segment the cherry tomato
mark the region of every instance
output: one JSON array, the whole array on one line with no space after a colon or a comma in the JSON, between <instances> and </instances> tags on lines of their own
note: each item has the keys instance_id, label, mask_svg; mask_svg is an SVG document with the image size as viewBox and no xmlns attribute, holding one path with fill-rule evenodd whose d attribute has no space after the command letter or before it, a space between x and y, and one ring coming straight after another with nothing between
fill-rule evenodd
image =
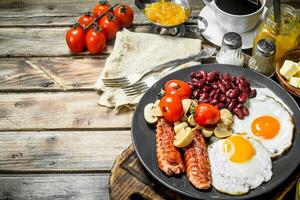
<instances>
[{"instance_id":1,"label":"cherry tomato","mask_svg":"<svg viewBox=\"0 0 300 200\"><path fill-rule=\"evenodd\" d=\"M199 103L197 107L195 109L194 118L195 122L201 126L214 125L218 123L220 119L220 111L214 106L210 104L206 103Z\"/></svg>"},{"instance_id":2,"label":"cherry tomato","mask_svg":"<svg viewBox=\"0 0 300 200\"><path fill-rule=\"evenodd\" d=\"M71 52L75 53L79 53L84 51L85 49L85 32L78 23L76 23L68 30L65 36L65 39L68 46L71 51Z\"/></svg>"},{"instance_id":3,"label":"cherry tomato","mask_svg":"<svg viewBox=\"0 0 300 200\"><path fill-rule=\"evenodd\" d=\"M116 7L114 11L114 15L115 15L119 22L121 28L122 27L129 28L131 25L133 21L134 16L132 8L126 5L120 5Z\"/></svg>"},{"instance_id":4,"label":"cherry tomato","mask_svg":"<svg viewBox=\"0 0 300 200\"><path fill-rule=\"evenodd\" d=\"M116 36L116 34L119 30L119 24L117 19L113 14L109 13L106 14L106 15L101 18L99 23L100 27L102 27L105 34L106 34L107 40L110 40L115 38Z\"/></svg>"},{"instance_id":5,"label":"cherry tomato","mask_svg":"<svg viewBox=\"0 0 300 200\"><path fill-rule=\"evenodd\" d=\"M93 15L95 18L103 14L111 7L109 3L105 0L99 0L99 2L93 9ZM113 13L113 10L108 11L112 13Z\"/></svg>"},{"instance_id":6,"label":"cherry tomato","mask_svg":"<svg viewBox=\"0 0 300 200\"><path fill-rule=\"evenodd\" d=\"M179 80L169 80L165 85L165 94L175 94L179 96L179 97L183 99L188 98L191 96L192 91L188 84L186 82Z\"/></svg>"},{"instance_id":7,"label":"cherry tomato","mask_svg":"<svg viewBox=\"0 0 300 200\"><path fill-rule=\"evenodd\" d=\"M79 16L78 23L80 24L84 27L87 27L93 20L94 19L91 12L89 11L87 12L83 15L80 17Z\"/></svg>"},{"instance_id":8,"label":"cherry tomato","mask_svg":"<svg viewBox=\"0 0 300 200\"><path fill-rule=\"evenodd\" d=\"M183 114L183 108L181 100L177 95L166 95L161 99L160 104L160 109L162 110L163 114L163 116L167 121L172 123L180 120Z\"/></svg>"},{"instance_id":9,"label":"cherry tomato","mask_svg":"<svg viewBox=\"0 0 300 200\"><path fill-rule=\"evenodd\" d=\"M88 51L92 54L97 54L101 53L104 49L106 45L106 37L104 33L102 32L101 28L99 28L98 26L94 28L89 30L86 36L86 43Z\"/></svg>"}]
</instances>

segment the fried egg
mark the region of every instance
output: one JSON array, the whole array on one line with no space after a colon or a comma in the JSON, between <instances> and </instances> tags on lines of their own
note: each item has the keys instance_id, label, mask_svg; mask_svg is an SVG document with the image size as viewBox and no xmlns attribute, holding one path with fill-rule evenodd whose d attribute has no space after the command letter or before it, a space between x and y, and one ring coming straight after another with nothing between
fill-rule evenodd
<instances>
[{"instance_id":1,"label":"fried egg","mask_svg":"<svg viewBox=\"0 0 300 200\"><path fill-rule=\"evenodd\" d=\"M270 156L267 150L256 140L250 137L239 134L234 134L226 139L220 140L209 145L208 149L212 178L212 184L215 188L217 190L221 192L233 195L239 195L248 193L250 189L254 189L263 183L269 181L272 176L272 164Z\"/></svg>"},{"instance_id":2,"label":"fried egg","mask_svg":"<svg viewBox=\"0 0 300 200\"><path fill-rule=\"evenodd\" d=\"M249 116L242 120L241 120L236 117L234 119L233 131L239 133L246 133L247 135L259 140L262 144L270 153L271 157L275 157L283 153L286 149L290 147L292 143L293 133L294 126L292 118L290 114L281 103L277 101L271 97L266 96L263 98L255 98L248 101Z\"/></svg>"}]
</instances>

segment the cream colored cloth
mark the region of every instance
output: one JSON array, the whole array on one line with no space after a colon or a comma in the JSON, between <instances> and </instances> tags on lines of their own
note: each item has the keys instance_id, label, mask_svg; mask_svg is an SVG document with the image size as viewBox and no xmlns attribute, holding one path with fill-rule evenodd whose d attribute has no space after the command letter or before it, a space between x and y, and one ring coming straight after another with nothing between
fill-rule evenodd
<instances>
[{"instance_id":1,"label":"cream colored cloth","mask_svg":"<svg viewBox=\"0 0 300 200\"><path fill-rule=\"evenodd\" d=\"M201 50L201 40L197 39L192 39L173 37L162 36L153 34L143 33L136 33L125 30L119 33L118 31L113 51L107 59L103 70L96 84L96 89L104 92L99 99L99 104L103 106L115 108L117 112L122 108L126 108L133 109L138 102L142 95L130 97L126 96L124 92L120 89L105 87L101 79L104 78L115 78L125 76L134 73L141 73L150 68L178 58L184 58L197 53ZM157 73L152 75L157 80L166 75L166 73ZM192 62L175 68L176 70L196 63Z\"/></svg>"}]
</instances>

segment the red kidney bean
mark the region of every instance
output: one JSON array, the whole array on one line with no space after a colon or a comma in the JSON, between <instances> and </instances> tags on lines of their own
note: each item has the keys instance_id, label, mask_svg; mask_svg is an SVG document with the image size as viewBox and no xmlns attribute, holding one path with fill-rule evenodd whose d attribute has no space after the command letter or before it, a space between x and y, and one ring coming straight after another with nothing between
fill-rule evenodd
<instances>
[{"instance_id":1,"label":"red kidney bean","mask_svg":"<svg viewBox=\"0 0 300 200\"><path fill-rule=\"evenodd\" d=\"M211 72L207 73L207 78L205 78L209 81L210 81L214 80L216 75L215 74L214 72Z\"/></svg>"},{"instance_id":2,"label":"red kidney bean","mask_svg":"<svg viewBox=\"0 0 300 200\"><path fill-rule=\"evenodd\" d=\"M214 99L218 100L219 96L219 94L217 93L213 96L213 100Z\"/></svg>"},{"instance_id":3,"label":"red kidney bean","mask_svg":"<svg viewBox=\"0 0 300 200\"><path fill-rule=\"evenodd\" d=\"M189 84L189 86L193 92L194 89L194 86L191 84Z\"/></svg>"},{"instance_id":4,"label":"red kidney bean","mask_svg":"<svg viewBox=\"0 0 300 200\"><path fill-rule=\"evenodd\" d=\"M209 100L207 99L205 99L199 102L205 103L209 103Z\"/></svg>"},{"instance_id":5,"label":"red kidney bean","mask_svg":"<svg viewBox=\"0 0 300 200\"><path fill-rule=\"evenodd\" d=\"M249 88L250 87L245 84L241 83L239 83L238 85L238 89L239 88L241 92L249 93L250 92Z\"/></svg>"},{"instance_id":6,"label":"red kidney bean","mask_svg":"<svg viewBox=\"0 0 300 200\"><path fill-rule=\"evenodd\" d=\"M198 73L196 73L195 78L200 79L202 78L202 74Z\"/></svg>"},{"instance_id":7,"label":"red kidney bean","mask_svg":"<svg viewBox=\"0 0 300 200\"><path fill-rule=\"evenodd\" d=\"M196 78L192 78L191 82L192 81L193 82L197 82L200 81Z\"/></svg>"},{"instance_id":8,"label":"red kidney bean","mask_svg":"<svg viewBox=\"0 0 300 200\"><path fill-rule=\"evenodd\" d=\"M200 94L200 90L198 89L197 89L193 91L192 96L196 99L198 99Z\"/></svg>"},{"instance_id":9,"label":"red kidney bean","mask_svg":"<svg viewBox=\"0 0 300 200\"><path fill-rule=\"evenodd\" d=\"M250 92L249 97L250 95L250 98L256 97L257 93L256 89L252 89Z\"/></svg>"},{"instance_id":10,"label":"red kidney bean","mask_svg":"<svg viewBox=\"0 0 300 200\"><path fill-rule=\"evenodd\" d=\"M228 97L225 97L226 101L225 99L225 107L228 108L229 104L230 104L232 99Z\"/></svg>"},{"instance_id":11,"label":"red kidney bean","mask_svg":"<svg viewBox=\"0 0 300 200\"><path fill-rule=\"evenodd\" d=\"M238 118L242 120L243 118L244 120L244 116L245 117L243 112L242 109L238 108L234 108L236 109L233 109L234 114L236 114Z\"/></svg>"},{"instance_id":12,"label":"red kidney bean","mask_svg":"<svg viewBox=\"0 0 300 200\"><path fill-rule=\"evenodd\" d=\"M218 86L217 82L213 82L212 84L211 82L211 86L215 89L219 88L218 87Z\"/></svg>"},{"instance_id":13,"label":"red kidney bean","mask_svg":"<svg viewBox=\"0 0 300 200\"><path fill-rule=\"evenodd\" d=\"M200 81L197 82L197 87L200 89L204 84L204 82L200 80Z\"/></svg>"},{"instance_id":14,"label":"red kidney bean","mask_svg":"<svg viewBox=\"0 0 300 200\"><path fill-rule=\"evenodd\" d=\"M215 91L214 89L210 91L209 95L210 97L215 95L216 93L216 89Z\"/></svg>"},{"instance_id":15,"label":"red kidney bean","mask_svg":"<svg viewBox=\"0 0 300 200\"><path fill-rule=\"evenodd\" d=\"M232 89L231 89L226 92L226 96L230 97L231 98L236 98L239 94L239 90L236 88Z\"/></svg>"},{"instance_id":16,"label":"red kidney bean","mask_svg":"<svg viewBox=\"0 0 300 200\"><path fill-rule=\"evenodd\" d=\"M235 109L237 105L237 100L236 99L232 99L229 105L228 104L228 109L231 111L233 111L234 107Z\"/></svg>"},{"instance_id":17,"label":"red kidney bean","mask_svg":"<svg viewBox=\"0 0 300 200\"><path fill-rule=\"evenodd\" d=\"M245 116L248 116L249 115L249 111L247 107L244 106L241 108Z\"/></svg>"},{"instance_id":18,"label":"red kidney bean","mask_svg":"<svg viewBox=\"0 0 300 200\"><path fill-rule=\"evenodd\" d=\"M225 107L226 106L222 103L218 103L214 106L217 107L219 109L221 109Z\"/></svg>"},{"instance_id":19,"label":"red kidney bean","mask_svg":"<svg viewBox=\"0 0 300 200\"><path fill-rule=\"evenodd\" d=\"M196 89L198 86L198 82L192 82L191 85L193 85Z\"/></svg>"},{"instance_id":20,"label":"red kidney bean","mask_svg":"<svg viewBox=\"0 0 300 200\"><path fill-rule=\"evenodd\" d=\"M225 102L226 100L226 96L224 94L220 94L219 97L219 101L221 102Z\"/></svg>"},{"instance_id":21,"label":"red kidney bean","mask_svg":"<svg viewBox=\"0 0 300 200\"><path fill-rule=\"evenodd\" d=\"M220 93L220 89L218 87L216 90L217 95L218 94Z\"/></svg>"},{"instance_id":22,"label":"red kidney bean","mask_svg":"<svg viewBox=\"0 0 300 200\"><path fill-rule=\"evenodd\" d=\"M190 75L192 79L196 77L196 72L192 72Z\"/></svg>"},{"instance_id":23,"label":"red kidney bean","mask_svg":"<svg viewBox=\"0 0 300 200\"><path fill-rule=\"evenodd\" d=\"M214 99L210 101L210 104L215 105L219 102L215 99Z\"/></svg>"},{"instance_id":24,"label":"red kidney bean","mask_svg":"<svg viewBox=\"0 0 300 200\"><path fill-rule=\"evenodd\" d=\"M199 74L201 74L201 77L206 80L207 75L205 71L201 70L200 72L199 70Z\"/></svg>"},{"instance_id":25,"label":"red kidney bean","mask_svg":"<svg viewBox=\"0 0 300 200\"><path fill-rule=\"evenodd\" d=\"M219 82L218 86L221 91L225 94L226 93L226 89L224 85L220 83Z\"/></svg>"},{"instance_id":26,"label":"red kidney bean","mask_svg":"<svg viewBox=\"0 0 300 200\"><path fill-rule=\"evenodd\" d=\"M209 92L212 88L210 86L206 85L204 87L203 85L202 91L205 92Z\"/></svg>"},{"instance_id":27,"label":"red kidney bean","mask_svg":"<svg viewBox=\"0 0 300 200\"><path fill-rule=\"evenodd\" d=\"M240 103L236 106L236 108L240 108L244 105Z\"/></svg>"},{"instance_id":28,"label":"red kidney bean","mask_svg":"<svg viewBox=\"0 0 300 200\"><path fill-rule=\"evenodd\" d=\"M223 79L226 80L231 80L231 76L227 73L224 73L223 75Z\"/></svg>"},{"instance_id":29,"label":"red kidney bean","mask_svg":"<svg viewBox=\"0 0 300 200\"><path fill-rule=\"evenodd\" d=\"M230 84L232 88L236 88L237 86L234 82L230 82Z\"/></svg>"},{"instance_id":30,"label":"red kidney bean","mask_svg":"<svg viewBox=\"0 0 300 200\"><path fill-rule=\"evenodd\" d=\"M239 95L238 100L240 103L245 103L247 100L249 96L247 93L243 92Z\"/></svg>"},{"instance_id":31,"label":"red kidney bean","mask_svg":"<svg viewBox=\"0 0 300 200\"><path fill-rule=\"evenodd\" d=\"M197 100L201 101L205 100L209 98L209 95L206 93L202 93L200 94L199 95L199 99Z\"/></svg>"}]
</instances>

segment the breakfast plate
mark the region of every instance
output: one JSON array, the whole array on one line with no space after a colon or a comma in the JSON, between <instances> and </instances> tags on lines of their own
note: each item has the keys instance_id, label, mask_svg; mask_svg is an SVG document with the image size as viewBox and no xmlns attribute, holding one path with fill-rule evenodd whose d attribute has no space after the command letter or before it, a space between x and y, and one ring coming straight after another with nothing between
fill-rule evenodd
<instances>
[{"instance_id":1,"label":"breakfast plate","mask_svg":"<svg viewBox=\"0 0 300 200\"><path fill-rule=\"evenodd\" d=\"M221 28L218 24L215 18L214 12L210 7L206 6L201 10L201 11L199 16L204 18L205 19L206 19L208 25L207 25L206 29L202 34L207 40L214 44L218 46L221 46L222 40L223 35L227 32ZM253 47L253 43L255 35L255 31L257 27L262 21L264 17L263 17L267 9L265 8L262 15L260 20L255 28L248 32L241 34L243 44L242 45L242 49L249 49ZM198 23L199 28L201 28L202 24L199 20Z\"/></svg>"},{"instance_id":2,"label":"breakfast plate","mask_svg":"<svg viewBox=\"0 0 300 200\"><path fill-rule=\"evenodd\" d=\"M141 162L148 172L157 180L166 186L175 191L190 197L200 199L246 199L260 196L266 193L270 192L286 180L296 169L300 162L299 151L300 153L300 110L298 105L290 95L274 81L264 76L245 68L240 68L235 66L215 64L209 64L205 65L198 65L180 70L168 75L160 80L149 89L141 99L134 114L132 122L132 139L135 150ZM231 75L236 76L242 76L246 78L254 88L270 89L289 109L295 125L294 133L294 137L291 148L282 155L272 161L272 170L273 174L271 179L256 188L245 194L236 196L226 194L219 192L213 187L208 190L198 190L189 182L185 174L178 176L168 176L159 169L156 156L156 148L155 125L150 125L145 121L144 114L144 109L147 104L154 102L158 98L158 94L164 86L167 81L174 79L179 79L185 81L189 81L191 72L195 72L201 70L207 71L218 71L221 73L230 72Z\"/></svg>"}]
</instances>

